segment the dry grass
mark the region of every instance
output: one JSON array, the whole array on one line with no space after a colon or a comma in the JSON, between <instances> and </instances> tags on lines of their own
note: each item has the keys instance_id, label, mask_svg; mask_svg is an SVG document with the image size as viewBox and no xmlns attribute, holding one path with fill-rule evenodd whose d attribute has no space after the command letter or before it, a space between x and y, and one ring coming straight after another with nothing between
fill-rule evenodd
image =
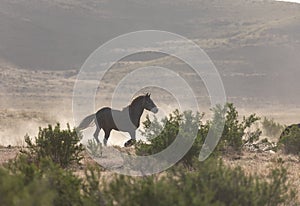
<instances>
[{"instance_id":1,"label":"dry grass","mask_svg":"<svg viewBox=\"0 0 300 206\"><path fill-rule=\"evenodd\" d=\"M299 170L300 172L299 156L287 155L280 152L275 153L265 152L244 152L241 155L232 157L228 156L223 159L226 165L233 167L237 167L238 166L242 168L247 174L252 175L257 175L261 178L265 178L269 175L271 170L277 167L281 164L287 169L288 175L288 179L289 183L297 192L298 203L300 200L300 175Z\"/></svg>"}]
</instances>

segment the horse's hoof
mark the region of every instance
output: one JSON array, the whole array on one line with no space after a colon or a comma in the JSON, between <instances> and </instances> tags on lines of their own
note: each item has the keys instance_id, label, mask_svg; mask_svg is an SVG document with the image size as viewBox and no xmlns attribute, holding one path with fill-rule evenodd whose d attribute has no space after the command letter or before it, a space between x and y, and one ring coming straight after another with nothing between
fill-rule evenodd
<instances>
[{"instance_id":1,"label":"horse's hoof","mask_svg":"<svg viewBox=\"0 0 300 206\"><path fill-rule=\"evenodd\" d=\"M137 141L131 139L127 141L124 145L125 147L129 147L133 145L135 145L133 144Z\"/></svg>"},{"instance_id":2,"label":"horse's hoof","mask_svg":"<svg viewBox=\"0 0 300 206\"><path fill-rule=\"evenodd\" d=\"M107 146L107 139L104 138L103 142L104 146Z\"/></svg>"}]
</instances>

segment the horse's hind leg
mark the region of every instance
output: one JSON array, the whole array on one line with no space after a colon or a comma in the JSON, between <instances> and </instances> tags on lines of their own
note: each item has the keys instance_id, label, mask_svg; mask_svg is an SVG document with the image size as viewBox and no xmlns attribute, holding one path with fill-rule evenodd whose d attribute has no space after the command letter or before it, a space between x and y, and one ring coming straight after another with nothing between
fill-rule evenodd
<instances>
[{"instance_id":1,"label":"horse's hind leg","mask_svg":"<svg viewBox=\"0 0 300 206\"><path fill-rule=\"evenodd\" d=\"M95 135L93 135L97 142L98 143L100 143L98 136L99 136L100 129L97 125L95 133L93 134Z\"/></svg>"},{"instance_id":2,"label":"horse's hind leg","mask_svg":"<svg viewBox=\"0 0 300 206\"><path fill-rule=\"evenodd\" d=\"M110 135L111 130L105 130L105 132L104 130L105 134L103 142L105 146L107 146L107 142Z\"/></svg>"}]
</instances>

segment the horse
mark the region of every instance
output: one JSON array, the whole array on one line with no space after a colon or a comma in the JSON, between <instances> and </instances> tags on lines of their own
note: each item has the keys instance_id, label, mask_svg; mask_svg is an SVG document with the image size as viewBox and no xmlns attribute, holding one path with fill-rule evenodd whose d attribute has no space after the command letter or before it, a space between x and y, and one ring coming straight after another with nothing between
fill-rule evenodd
<instances>
[{"instance_id":1,"label":"horse","mask_svg":"<svg viewBox=\"0 0 300 206\"><path fill-rule=\"evenodd\" d=\"M105 134L103 142L106 147L111 131L113 130L127 132L131 135L131 139L127 141L124 145L126 147L132 146L136 140L136 130L140 124L140 118L144 110L145 109L152 112L154 114L158 112L158 108L150 97L149 92L145 95L141 95L135 98L131 103L131 104L121 110L115 110L109 107L102 108L95 113L88 116L83 119L77 128L79 130L83 130L92 125L92 122L96 122L96 130L93 135L98 144L100 142L98 138L100 130L103 129Z\"/></svg>"},{"instance_id":2,"label":"horse","mask_svg":"<svg viewBox=\"0 0 300 206\"><path fill-rule=\"evenodd\" d=\"M286 127L281 134L279 138L280 139L281 139L285 136L289 134L291 133L289 132L291 132L293 128L300 128L300 123L296 124L293 124L289 126Z\"/></svg>"}]
</instances>

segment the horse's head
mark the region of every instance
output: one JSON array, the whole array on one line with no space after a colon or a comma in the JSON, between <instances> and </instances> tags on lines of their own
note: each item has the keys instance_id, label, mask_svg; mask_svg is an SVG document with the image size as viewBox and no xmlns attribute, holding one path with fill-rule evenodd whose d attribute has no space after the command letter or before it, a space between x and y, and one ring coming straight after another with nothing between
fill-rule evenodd
<instances>
[{"instance_id":1,"label":"horse's head","mask_svg":"<svg viewBox=\"0 0 300 206\"><path fill-rule=\"evenodd\" d=\"M148 92L144 97L144 107L145 109L154 113L157 113L158 112L158 108L157 107L153 101L150 97L150 95Z\"/></svg>"}]
</instances>

